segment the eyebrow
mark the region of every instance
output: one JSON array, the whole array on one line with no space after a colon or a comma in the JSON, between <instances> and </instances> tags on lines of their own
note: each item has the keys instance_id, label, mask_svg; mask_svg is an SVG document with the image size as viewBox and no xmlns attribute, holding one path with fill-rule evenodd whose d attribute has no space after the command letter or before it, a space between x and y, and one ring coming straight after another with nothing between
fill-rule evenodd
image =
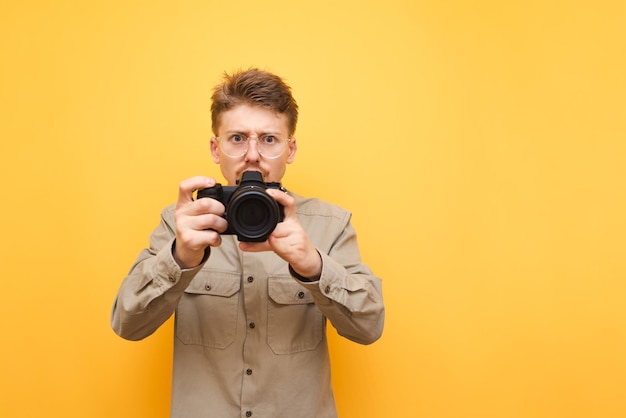
<instances>
[{"instance_id":1,"label":"eyebrow","mask_svg":"<svg viewBox=\"0 0 626 418\"><path fill-rule=\"evenodd\" d=\"M247 137L249 137L251 133L254 133L258 135L256 136L269 135L281 135L281 132L277 131L271 131L273 130L268 131L254 132L246 130L242 130L232 129L233 130L229 130L225 131L225 134L242 134L246 136Z\"/></svg>"}]
</instances>

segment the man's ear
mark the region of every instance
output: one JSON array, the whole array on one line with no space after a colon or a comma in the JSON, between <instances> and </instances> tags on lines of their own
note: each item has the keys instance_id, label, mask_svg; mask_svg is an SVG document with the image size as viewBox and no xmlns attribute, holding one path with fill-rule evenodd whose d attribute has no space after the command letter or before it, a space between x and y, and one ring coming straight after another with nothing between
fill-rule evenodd
<instances>
[{"instance_id":1,"label":"man's ear","mask_svg":"<svg viewBox=\"0 0 626 418\"><path fill-rule=\"evenodd\" d=\"M289 143L289 148L288 152L289 152L287 159L287 163L290 164L295 160L296 153L297 151L297 147L296 138L292 138L292 139Z\"/></svg>"},{"instance_id":2,"label":"man's ear","mask_svg":"<svg viewBox=\"0 0 626 418\"><path fill-rule=\"evenodd\" d=\"M215 163L219 164L219 160L218 143L217 139L213 136L210 141L210 145L211 153L213 160Z\"/></svg>"}]
</instances>

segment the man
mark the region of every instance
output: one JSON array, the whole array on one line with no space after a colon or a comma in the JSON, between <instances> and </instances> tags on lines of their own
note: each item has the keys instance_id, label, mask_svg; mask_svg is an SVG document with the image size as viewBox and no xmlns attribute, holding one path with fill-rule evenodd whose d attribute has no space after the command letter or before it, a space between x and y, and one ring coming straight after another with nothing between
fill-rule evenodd
<instances>
[{"instance_id":1,"label":"man","mask_svg":"<svg viewBox=\"0 0 626 418\"><path fill-rule=\"evenodd\" d=\"M381 282L360 259L355 232L350 223L350 212L319 200L304 198L279 188L268 188L265 192L283 207L284 217L264 242L238 242L236 235L222 234L228 227L224 204L218 199L193 197L196 190L215 187L215 179L195 176L180 183L178 203L163 210L160 224L151 235L150 247L142 251L120 288L112 312L112 327L123 339L140 340L150 335L175 312L174 362L171 417L258 417L275 418L336 417L326 337L327 318L342 336L361 344L371 344L382 335L384 316ZM281 182L287 165L294 161L297 149L294 135L299 110L289 87L276 75L255 68L226 76L213 92L211 154L229 185L234 187L245 171L261 172L264 182Z\"/></svg>"}]
</instances>

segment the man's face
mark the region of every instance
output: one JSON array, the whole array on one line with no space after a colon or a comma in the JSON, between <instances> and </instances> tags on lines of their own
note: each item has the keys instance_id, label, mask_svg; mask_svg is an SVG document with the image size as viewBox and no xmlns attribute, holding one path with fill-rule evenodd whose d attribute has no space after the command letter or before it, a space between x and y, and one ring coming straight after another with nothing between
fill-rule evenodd
<instances>
[{"instance_id":1,"label":"man's face","mask_svg":"<svg viewBox=\"0 0 626 418\"><path fill-rule=\"evenodd\" d=\"M234 185L244 171L260 171L263 175L265 182L280 182L286 171L286 165L294 161L297 148L295 137L288 144L284 144L284 152L276 158L271 159L265 157L260 153L257 138L271 134L283 140L289 139L288 121L285 115L276 113L263 107L241 104L221 114L218 135L219 141L216 137L211 139L211 152L214 161L219 164L222 174L227 181L229 185ZM220 142L235 134L240 134L242 138L248 137L248 151L242 156L232 156L226 155Z\"/></svg>"}]
</instances>

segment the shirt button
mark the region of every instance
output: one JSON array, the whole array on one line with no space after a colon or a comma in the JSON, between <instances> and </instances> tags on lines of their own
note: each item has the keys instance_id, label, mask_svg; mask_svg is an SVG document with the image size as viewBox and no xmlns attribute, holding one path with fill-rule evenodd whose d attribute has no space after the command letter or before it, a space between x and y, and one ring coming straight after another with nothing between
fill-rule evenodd
<instances>
[{"instance_id":1,"label":"shirt button","mask_svg":"<svg viewBox=\"0 0 626 418\"><path fill-rule=\"evenodd\" d=\"M326 294L330 293L331 288L330 287L328 284L325 288L325 290L324 290Z\"/></svg>"},{"instance_id":2,"label":"shirt button","mask_svg":"<svg viewBox=\"0 0 626 418\"><path fill-rule=\"evenodd\" d=\"M306 294L302 291L300 291L297 296L298 296L299 299L303 299L305 295Z\"/></svg>"},{"instance_id":3,"label":"shirt button","mask_svg":"<svg viewBox=\"0 0 626 418\"><path fill-rule=\"evenodd\" d=\"M251 375L252 373L252 369L247 369L246 372L247 375Z\"/></svg>"},{"instance_id":4,"label":"shirt button","mask_svg":"<svg viewBox=\"0 0 626 418\"><path fill-rule=\"evenodd\" d=\"M168 279L171 282L175 282L176 280L174 276L170 275L169 274Z\"/></svg>"},{"instance_id":5,"label":"shirt button","mask_svg":"<svg viewBox=\"0 0 626 418\"><path fill-rule=\"evenodd\" d=\"M205 289L208 291L212 290L211 289L211 285L210 284L206 284L208 285L205 285Z\"/></svg>"},{"instance_id":6,"label":"shirt button","mask_svg":"<svg viewBox=\"0 0 626 418\"><path fill-rule=\"evenodd\" d=\"M252 322L250 323L249 324L249 328L253 329L255 328L255 324L256 323Z\"/></svg>"},{"instance_id":7,"label":"shirt button","mask_svg":"<svg viewBox=\"0 0 626 418\"><path fill-rule=\"evenodd\" d=\"M248 276L247 279L248 282L251 283L254 281L254 277L252 276Z\"/></svg>"},{"instance_id":8,"label":"shirt button","mask_svg":"<svg viewBox=\"0 0 626 418\"><path fill-rule=\"evenodd\" d=\"M250 417L252 416L252 412L251 411L247 411L246 413L246 417Z\"/></svg>"}]
</instances>

